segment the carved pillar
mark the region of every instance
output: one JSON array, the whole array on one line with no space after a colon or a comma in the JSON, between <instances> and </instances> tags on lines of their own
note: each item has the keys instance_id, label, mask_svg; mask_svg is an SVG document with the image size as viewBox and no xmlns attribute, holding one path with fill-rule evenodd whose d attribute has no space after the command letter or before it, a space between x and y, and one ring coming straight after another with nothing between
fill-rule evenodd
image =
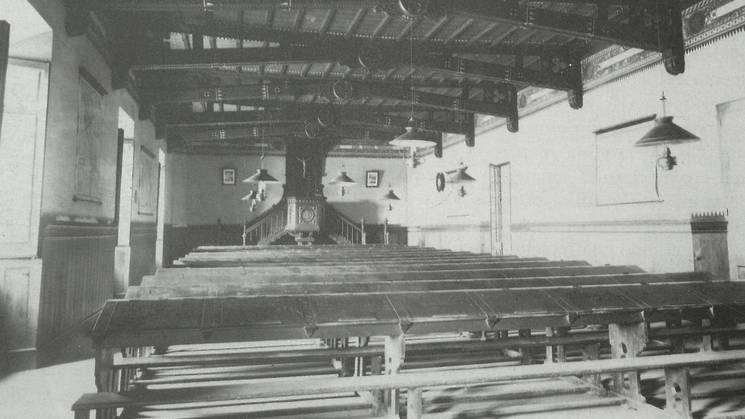
<instances>
[{"instance_id":1,"label":"carved pillar","mask_svg":"<svg viewBox=\"0 0 745 419\"><path fill-rule=\"evenodd\" d=\"M305 197L319 197L323 196L323 190L322 179L324 172L327 153L330 148L330 144L322 140L314 140L312 141L289 141L287 145L286 158L286 185L285 192L286 196Z\"/></svg>"}]
</instances>

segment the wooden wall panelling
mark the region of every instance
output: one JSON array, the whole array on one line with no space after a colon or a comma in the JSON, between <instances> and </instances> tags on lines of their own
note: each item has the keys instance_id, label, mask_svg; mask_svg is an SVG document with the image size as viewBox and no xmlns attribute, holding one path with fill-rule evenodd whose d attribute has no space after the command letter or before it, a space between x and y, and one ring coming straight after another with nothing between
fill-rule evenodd
<instances>
[{"instance_id":1,"label":"wooden wall panelling","mask_svg":"<svg viewBox=\"0 0 745 419\"><path fill-rule=\"evenodd\" d=\"M117 237L117 227L97 225L86 226L76 225L48 225L42 230L41 245L41 255L43 262L39 322L39 347L65 334L73 332L82 321L97 312L106 300L114 296L114 253Z\"/></svg>"},{"instance_id":2,"label":"wooden wall panelling","mask_svg":"<svg viewBox=\"0 0 745 419\"><path fill-rule=\"evenodd\" d=\"M187 247L187 226L179 225L166 225L164 229L164 247L165 251L164 262L164 266L171 266L173 261L174 260L187 254L189 250Z\"/></svg>"},{"instance_id":3,"label":"wooden wall panelling","mask_svg":"<svg viewBox=\"0 0 745 419\"><path fill-rule=\"evenodd\" d=\"M134 224L130 234L130 242L131 252L129 285L138 285L144 275L148 275L154 273L155 269L155 249L157 234L155 224Z\"/></svg>"}]
</instances>

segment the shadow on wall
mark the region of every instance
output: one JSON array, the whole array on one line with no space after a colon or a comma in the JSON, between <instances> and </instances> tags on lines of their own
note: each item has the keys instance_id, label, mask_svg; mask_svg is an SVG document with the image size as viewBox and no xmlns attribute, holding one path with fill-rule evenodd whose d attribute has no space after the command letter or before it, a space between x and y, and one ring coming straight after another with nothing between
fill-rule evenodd
<instances>
[{"instance_id":1,"label":"shadow on wall","mask_svg":"<svg viewBox=\"0 0 745 419\"><path fill-rule=\"evenodd\" d=\"M371 223L369 224L383 223L386 217L390 217L387 210L387 205L385 201L363 200L365 201L343 201L329 202L330 205L343 215L358 224L364 217L365 223Z\"/></svg>"}]
</instances>

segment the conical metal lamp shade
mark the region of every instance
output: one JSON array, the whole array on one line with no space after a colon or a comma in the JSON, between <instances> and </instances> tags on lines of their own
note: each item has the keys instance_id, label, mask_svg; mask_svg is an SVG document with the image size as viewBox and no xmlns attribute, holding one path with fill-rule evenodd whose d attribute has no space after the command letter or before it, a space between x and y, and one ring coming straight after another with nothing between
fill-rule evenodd
<instances>
[{"instance_id":1,"label":"conical metal lamp shade","mask_svg":"<svg viewBox=\"0 0 745 419\"><path fill-rule=\"evenodd\" d=\"M392 140L388 143L391 145L403 147L414 147L418 148L431 146L439 141L438 137L432 133L423 131L417 128L415 122L412 117L405 128L405 132Z\"/></svg>"},{"instance_id":2,"label":"conical metal lamp shade","mask_svg":"<svg viewBox=\"0 0 745 419\"><path fill-rule=\"evenodd\" d=\"M386 195L384 195L383 199L386 200L400 200L400 199L391 188Z\"/></svg>"},{"instance_id":3,"label":"conical metal lamp shade","mask_svg":"<svg viewBox=\"0 0 745 419\"><path fill-rule=\"evenodd\" d=\"M475 181L476 179L469 175L466 171L467 167L457 169L454 173L449 174L447 182L450 183L462 183Z\"/></svg>"},{"instance_id":4,"label":"conical metal lamp shade","mask_svg":"<svg viewBox=\"0 0 745 419\"><path fill-rule=\"evenodd\" d=\"M256 173L248 178L241 181L244 183L257 183L261 182L268 183L279 183L279 181L268 173L267 169L258 169Z\"/></svg>"},{"instance_id":5,"label":"conical metal lamp shade","mask_svg":"<svg viewBox=\"0 0 745 419\"><path fill-rule=\"evenodd\" d=\"M687 142L699 141L700 138L672 122L673 116L665 116L656 120L654 127L647 132L643 137L634 144L636 147L655 146L665 144L677 144Z\"/></svg>"},{"instance_id":6,"label":"conical metal lamp shade","mask_svg":"<svg viewBox=\"0 0 745 419\"><path fill-rule=\"evenodd\" d=\"M354 185L357 183L347 175L345 171L341 171L339 175L329 182L329 184L338 184L344 186Z\"/></svg>"}]
</instances>

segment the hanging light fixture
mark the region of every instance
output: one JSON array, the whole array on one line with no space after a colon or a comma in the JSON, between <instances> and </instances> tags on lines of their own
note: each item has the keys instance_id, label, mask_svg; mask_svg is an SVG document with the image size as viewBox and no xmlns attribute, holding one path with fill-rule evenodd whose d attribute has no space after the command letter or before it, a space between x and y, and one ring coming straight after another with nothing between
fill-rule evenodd
<instances>
[{"instance_id":1,"label":"hanging light fixture","mask_svg":"<svg viewBox=\"0 0 745 419\"><path fill-rule=\"evenodd\" d=\"M476 179L466 172L468 167L461 163L458 169L446 172L447 176L447 183L461 183L472 182L476 180Z\"/></svg>"},{"instance_id":2,"label":"hanging light fixture","mask_svg":"<svg viewBox=\"0 0 745 419\"><path fill-rule=\"evenodd\" d=\"M357 183L347 175L346 171L341 171L334 179L329 182L329 184L339 184L343 186L349 186L354 185Z\"/></svg>"},{"instance_id":3,"label":"hanging light fixture","mask_svg":"<svg viewBox=\"0 0 745 419\"><path fill-rule=\"evenodd\" d=\"M405 147L409 147L413 150L417 147L427 147L439 141L438 137L432 133L421 130L417 125L414 116L414 106L415 98L414 87L413 42L413 31L410 31L410 63L411 81L410 85L411 97L411 106L410 117L405 127L405 132L389 142L390 145Z\"/></svg>"},{"instance_id":4,"label":"hanging light fixture","mask_svg":"<svg viewBox=\"0 0 745 419\"><path fill-rule=\"evenodd\" d=\"M344 165L342 165L342 169L335 178L330 181L329 184L339 185L340 189L340 195L343 196L346 194L346 188L356 184L356 181L355 181L347 175Z\"/></svg>"},{"instance_id":5,"label":"hanging light fixture","mask_svg":"<svg viewBox=\"0 0 745 419\"><path fill-rule=\"evenodd\" d=\"M677 144L689 142L700 141L699 137L686 130L672 122L673 116L666 116L665 111L665 103L667 99L663 91L660 101L662 102L663 116L655 120L655 125L640 139L634 145L638 147L673 144Z\"/></svg>"},{"instance_id":6,"label":"hanging light fixture","mask_svg":"<svg viewBox=\"0 0 745 419\"><path fill-rule=\"evenodd\" d=\"M382 199L385 200L389 201L388 210L391 211L393 210L392 204L390 201L396 200L400 200L400 198L394 193L393 189L389 189L389 191L384 195Z\"/></svg>"},{"instance_id":7,"label":"hanging light fixture","mask_svg":"<svg viewBox=\"0 0 745 419\"><path fill-rule=\"evenodd\" d=\"M248 178L243 180L242 183L279 183L279 181L268 173L267 169L258 169L256 173Z\"/></svg>"},{"instance_id":8,"label":"hanging light fixture","mask_svg":"<svg viewBox=\"0 0 745 419\"><path fill-rule=\"evenodd\" d=\"M663 90L660 100L662 103L662 117L656 119L653 127L633 145L637 147L659 146L663 145L666 146L658 158L657 162L659 167L665 170L672 170L677 164L677 159L672 154L670 149L667 145L699 141L699 137L672 122L673 117L666 115L666 98Z\"/></svg>"}]
</instances>

